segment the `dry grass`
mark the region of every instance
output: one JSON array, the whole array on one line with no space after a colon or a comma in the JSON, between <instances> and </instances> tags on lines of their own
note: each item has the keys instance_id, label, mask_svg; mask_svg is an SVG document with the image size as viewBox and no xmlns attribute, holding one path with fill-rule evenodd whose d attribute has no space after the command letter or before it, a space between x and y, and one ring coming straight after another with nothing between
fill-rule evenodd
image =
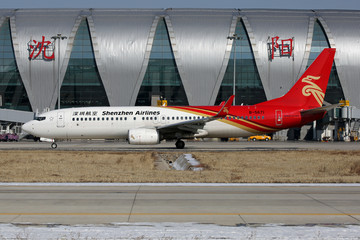
<instances>
[{"instance_id":1,"label":"dry grass","mask_svg":"<svg viewBox=\"0 0 360 240\"><path fill-rule=\"evenodd\" d=\"M180 171L162 171L154 169L154 162L157 155L153 152L97 152L47 151L0 151L0 182L201 182L224 183L238 183L242 182L253 183L268 182L275 183L279 182L328 183L351 183L360 182L360 151L341 152L337 151L266 151L262 152L256 151L226 152L190 152L207 168L202 172Z\"/></svg>"}]
</instances>

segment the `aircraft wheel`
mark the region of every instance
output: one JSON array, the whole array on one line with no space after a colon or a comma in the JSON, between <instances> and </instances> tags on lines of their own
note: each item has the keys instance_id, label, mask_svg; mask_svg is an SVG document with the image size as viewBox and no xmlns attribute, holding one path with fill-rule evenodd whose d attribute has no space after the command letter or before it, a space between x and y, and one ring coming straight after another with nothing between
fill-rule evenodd
<instances>
[{"instance_id":1,"label":"aircraft wheel","mask_svg":"<svg viewBox=\"0 0 360 240\"><path fill-rule=\"evenodd\" d=\"M51 146L52 149L56 149L57 148L57 144L56 143L52 143Z\"/></svg>"},{"instance_id":2,"label":"aircraft wheel","mask_svg":"<svg viewBox=\"0 0 360 240\"><path fill-rule=\"evenodd\" d=\"M254 138L251 140L255 142L256 140L256 138Z\"/></svg>"},{"instance_id":3,"label":"aircraft wheel","mask_svg":"<svg viewBox=\"0 0 360 240\"><path fill-rule=\"evenodd\" d=\"M265 141L269 141L268 137L267 139L266 137Z\"/></svg>"},{"instance_id":4,"label":"aircraft wheel","mask_svg":"<svg viewBox=\"0 0 360 240\"><path fill-rule=\"evenodd\" d=\"M176 145L176 148L179 149L183 149L185 145L184 141L180 140L178 140L175 145Z\"/></svg>"}]
</instances>

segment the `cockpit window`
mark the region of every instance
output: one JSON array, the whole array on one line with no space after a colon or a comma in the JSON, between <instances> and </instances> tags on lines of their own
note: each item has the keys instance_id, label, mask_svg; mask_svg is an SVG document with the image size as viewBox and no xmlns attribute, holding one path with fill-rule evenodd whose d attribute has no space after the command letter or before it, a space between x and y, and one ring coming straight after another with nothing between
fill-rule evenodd
<instances>
[{"instance_id":1,"label":"cockpit window","mask_svg":"<svg viewBox=\"0 0 360 240\"><path fill-rule=\"evenodd\" d=\"M39 121L43 121L47 118L45 117L36 117L35 120Z\"/></svg>"}]
</instances>

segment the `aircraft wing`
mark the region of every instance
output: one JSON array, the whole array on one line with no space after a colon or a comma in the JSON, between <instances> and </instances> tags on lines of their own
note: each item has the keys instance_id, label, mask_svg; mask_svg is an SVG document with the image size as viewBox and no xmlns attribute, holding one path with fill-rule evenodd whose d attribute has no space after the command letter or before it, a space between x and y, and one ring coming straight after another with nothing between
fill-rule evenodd
<instances>
[{"instance_id":1,"label":"aircraft wing","mask_svg":"<svg viewBox=\"0 0 360 240\"><path fill-rule=\"evenodd\" d=\"M198 132L198 129L202 129L204 127L205 123L210 121L215 120L210 117L206 117L200 119L188 121L181 122L179 123L162 126L157 128L158 132L162 134L180 133L182 132L186 133L190 133L194 134Z\"/></svg>"},{"instance_id":2,"label":"aircraft wing","mask_svg":"<svg viewBox=\"0 0 360 240\"><path fill-rule=\"evenodd\" d=\"M202 118L194 120L186 121L168 125L158 127L157 129L159 133L170 138L173 137L181 137L181 135L188 134L192 135L197 134L207 134L198 130L203 129L203 128L207 122L213 121L220 118L225 117L229 112L234 96L231 96L216 115Z\"/></svg>"}]
</instances>

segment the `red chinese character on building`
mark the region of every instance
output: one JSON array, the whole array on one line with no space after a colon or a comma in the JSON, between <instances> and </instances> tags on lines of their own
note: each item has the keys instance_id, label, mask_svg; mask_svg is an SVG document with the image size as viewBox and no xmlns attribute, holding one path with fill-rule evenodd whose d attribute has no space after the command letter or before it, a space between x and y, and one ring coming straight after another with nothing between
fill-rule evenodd
<instances>
[{"instance_id":1,"label":"red chinese character on building","mask_svg":"<svg viewBox=\"0 0 360 240\"><path fill-rule=\"evenodd\" d=\"M276 53L278 49L279 51L279 52L277 56L280 57L286 56L291 57L293 52L293 38L286 39L282 39L280 45L278 42L280 38L277 36L271 38L271 43L267 43L272 45L270 46L269 51L270 49L270 59L273 60L275 56L275 51Z\"/></svg>"},{"instance_id":2,"label":"red chinese character on building","mask_svg":"<svg viewBox=\"0 0 360 240\"><path fill-rule=\"evenodd\" d=\"M293 47L293 39L283 39L285 40L281 40L281 46L282 44L281 51L281 55L283 56L288 55L286 56L290 56L292 55Z\"/></svg>"},{"instance_id":3,"label":"red chinese character on building","mask_svg":"<svg viewBox=\"0 0 360 240\"><path fill-rule=\"evenodd\" d=\"M277 41L279 40L279 37L277 36L275 37L273 37L272 40L272 44L271 55L271 59L274 59L274 54L277 48L278 50L279 46L279 45Z\"/></svg>"},{"instance_id":4,"label":"red chinese character on building","mask_svg":"<svg viewBox=\"0 0 360 240\"><path fill-rule=\"evenodd\" d=\"M41 56L43 60L50 60L54 59L54 51L53 43L50 41L45 41L45 36L42 36L42 40L41 42L39 41L33 40L28 43L29 47L28 49L29 49L30 54L29 59L32 60L36 59L39 55Z\"/></svg>"}]
</instances>

